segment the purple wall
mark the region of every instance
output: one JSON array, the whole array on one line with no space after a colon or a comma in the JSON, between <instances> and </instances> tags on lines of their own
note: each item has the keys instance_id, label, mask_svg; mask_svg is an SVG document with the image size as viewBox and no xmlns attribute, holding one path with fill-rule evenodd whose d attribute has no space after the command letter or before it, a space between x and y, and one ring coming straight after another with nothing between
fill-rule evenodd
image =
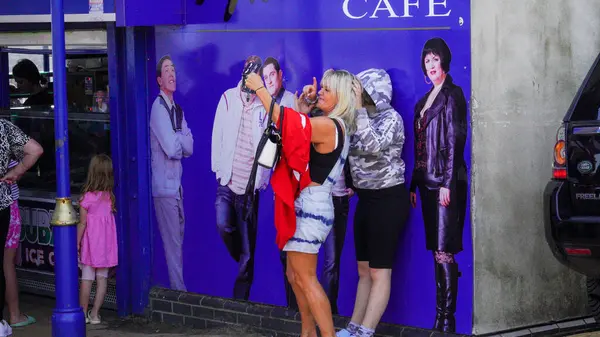
<instances>
[{"instance_id":1,"label":"purple wall","mask_svg":"<svg viewBox=\"0 0 600 337\"><path fill-rule=\"evenodd\" d=\"M394 90L392 104L403 117L406 133L406 141L403 154L407 169L406 177L408 183L414 165L412 124L414 105L431 87L425 83L420 63L422 47L429 38L442 37L452 50L451 76L469 100L471 90L470 27L470 0L447 0L447 8L438 4L434 10L439 14L450 12L448 17L428 17L430 2L442 4L442 0L420 1L420 7L410 7L410 18L389 18L389 11L378 11L378 18L368 18L376 7L377 1L350 0L349 10L355 15L370 12L364 19L351 19L344 15L341 1L293 0L282 2L240 1L235 15L229 24L221 23L224 10L222 2L207 0L203 6L196 6L193 0L187 0L187 22L203 22L207 24L156 28L156 60L150 60L152 69L157 58L170 53L177 70L176 102L181 105L194 136L195 143L193 157L183 160L186 222L184 246L184 275L188 291L231 298L237 267L225 248L215 225L215 192L217 185L210 166L210 142L216 107L222 93L238 83L246 56L255 54L265 58L271 55L279 60L283 68L286 88L292 92L299 90L315 76L319 79L326 68L343 68L355 73L371 67L386 69L392 78ZM432 253L425 249L422 215L419 207L411 211L410 219L400 241L393 278L391 299L383 320L399 324L430 328L435 316L435 289ZM270 189L261 196L257 244L255 258L255 277L250 300L284 306L283 274L275 241L272 194ZM472 320L473 260L469 208L463 238L464 250L456 256L462 275L459 281L457 332L470 333ZM356 197L352 201L341 268L341 286L338 304L342 315L351 315L358 276L354 254L352 222ZM169 282L161 238L156 228L154 243L154 281L159 285L169 287ZM403 2L391 2L397 16L404 16ZM151 102L157 95L156 80L150 74ZM467 142L465 160L470 164L470 134Z\"/></svg>"}]
</instances>

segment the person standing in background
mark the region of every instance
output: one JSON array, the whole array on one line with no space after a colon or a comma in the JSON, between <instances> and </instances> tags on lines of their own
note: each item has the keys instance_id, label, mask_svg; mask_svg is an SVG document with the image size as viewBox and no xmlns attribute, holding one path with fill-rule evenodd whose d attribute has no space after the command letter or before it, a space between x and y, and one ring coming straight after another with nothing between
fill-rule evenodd
<instances>
[{"instance_id":1,"label":"person standing in background","mask_svg":"<svg viewBox=\"0 0 600 337\"><path fill-rule=\"evenodd\" d=\"M150 116L150 144L151 148L152 192L156 217L163 244L168 270L171 289L186 291L183 274L183 261L182 250L185 228L185 216L183 204L183 190L181 185L182 169L181 159L189 157L193 154L193 135L187 124L183 111L179 105L174 102L173 95L176 90L176 73L174 65L169 56L163 56L158 62L156 70L156 79L161 91L152 106Z\"/></svg>"},{"instance_id":2,"label":"person standing in background","mask_svg":"<svg viewBox=\"0 0 600 337\"><path fill-rule=\"evenodd\" d=\"M0 119L0 230L0 244L5 247L11 220L11 210L10 208L13 203L13 197L10 185L17 183L20 178L35 164L43 152L42 147L12 123L4 119ZM0 337L10 336L12 333L12 329L3 318L3 309L5 304L6 288L4 269L4 263L0 264ZM16 160L17 164L8 169L11 160ZM4 261L4 248L0 252L2 255L0 260Z\"/></svg>"},{"instance_id":3,"label":"person standing in background","mask_svg":"<svg viewBox=\"0 0 600 337\"><path fill-rule=\"evenodd\" d=\"M236 86L225 91L221 97L217 107L213 126L211 148L211 169L215 174L218 184L215 205L217 229L230 255L238 264L238 272L233 289L233 299L249 300L254 275L254 257L258 222L259 192L264 190L268 185L271 171L258 165L255 180L250 182L250 178L259 141L268 123L268 114L256 94L247 88L241 79ZM262 58L253 55L246 59L242 74L254 73L258 74L262 66ZM246 191L251 182L254 187L251 191Z\"/></svg>"},{"instance_id":4,"label":"person standing in background","mask_svg":"<svg viewBox=\"0 0 600 337\"><path fill-rule=\"evenodd\" d=\"M18 246L20 242L21 228L21 218L18 204L18 200L20 196L19 189L17 183L10 184L11 192L11 196L13 201L10 207L10 222L9 229L4 250L4 271L6 283L6 301L10 315L9 324L13 327L24 327L36 323L36 318L24 314L20 311L19 300L19 290L15 266ZM19 164L16 161L12 160L7 168L11 169Z\"/></svg>"},{"instance_id":5,"label":"person standing in background","mask_svg":"<svg viewBox=\"0 0 600 337\"><path fill-rule=\"evenodd\" d=\"M31 94L23 104L23 106L49 106L53 104L54 100L53 95L49 93L48 89L46 85L48 82L46 78L42 77L35 63L28 59L22 59L13 67L12 71L19 93Z\"/></svg>"},{"instance_id":6,"label":"person standing in background","mask_svg":"<svg viewBox=\"0 0 600 337\"><path fill-rule=\"evenodd\" d=\"M114 193L114 183L113 164L111 158L104 154L93 156L90 162L87 177L82 190L82 195L79 201L80 211L80 219L77 228L77 247L81 262L80 266L82 270L80 293L80 304L86 317L86 323L96 325L102 322L99 313L107 292L107 282L109 269L118 266L118 249L116 224L114 214L116 210L116 203ZM92 309L88 311L91 288L94 280L96 280L96 291Z\"/></svg>"},{"instance_id":7,"label":"person standing in background","mask_svg":"<svg viewBox=\"0 0 600 337\"><path fill-rule=\"evenodd\" d=\"M106 98L106 92L103 90L98 90L94 95L94 102L92 110L93 112L104 113L108 113L109 106L108 106Z\"/></svg>"}]
</instances>

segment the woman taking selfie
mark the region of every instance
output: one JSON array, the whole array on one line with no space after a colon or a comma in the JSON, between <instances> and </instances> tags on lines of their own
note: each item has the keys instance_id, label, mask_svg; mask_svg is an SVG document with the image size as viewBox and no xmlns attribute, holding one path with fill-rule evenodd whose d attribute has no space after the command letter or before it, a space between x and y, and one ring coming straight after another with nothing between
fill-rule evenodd
<instances>
[{"instance_id":1,"label":"woman taking selfie","mask_svg":"<svg viewBox=\"0 0 600 337\"><path fill-rule=\"evenodd\" d=\"M280 123L280 107L275 103L271 119L282 131L284 145L291 128L303 128L305 124L290 125L294 120L310 121L306 127L311 138L304 144L306 153L311 153L308 162L310 181L294 201L296 224L293 235L283 244L283 249L287 254L287 276L297 300L302 322L302 337L317 337L315 321L319 326L322 337L331 337L335 336L330 303L317 277L316 271L319 248L327 237L333 223L334 211L331 195L334 182L342 172L348 154L350 138L355 129L355 111L360 104L361 84L355 76L345 70L329 70L324 73L321 83L321 89L317 92L317 80L313 77L313 84L305 86L303 92L297 102L296 111L290 107L283 108L283 117ZM257 74L250 74L246 80L246 85L257 94L268 112L272 103L272 97L265 88L262 79ZM308 118L304 115L315 107L323 111L325 116Z\"/></svg>"}]
</instances>

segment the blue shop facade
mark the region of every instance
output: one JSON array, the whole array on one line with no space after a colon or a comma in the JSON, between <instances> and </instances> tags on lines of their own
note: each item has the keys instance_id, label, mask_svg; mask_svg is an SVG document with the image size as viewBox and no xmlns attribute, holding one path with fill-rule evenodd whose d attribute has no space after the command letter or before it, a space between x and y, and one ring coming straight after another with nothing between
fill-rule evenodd
<instances>
[{"instance_id":1,"label":"blue shop facade","mask_svg":"<svg viewBox=\"0 0 600 337\"><path fill-rule=\"evenodd\" d=\"M228 90L239 86L245 61L252 56L274 66L278 88L293 93L329 68L344 69L357 73L370 68L384 69L392 79L392 104L404 121L406 141L402 155L406 165L406 181L410 181L415 159L413 126L415 106L432 87L423 67L423 46L432 39L441 39L451 51L450 75L469 103L471 90L470 0L434 0L394 1L338 0L238 1L232 16L225 1L181 0L169 3L152 0L64 0L71 193L76 206L90 158L97 153L107 153L113 158L116 188L119 266L112 271L105 306L117 310L120 316L145 315L154 320L200 328L240 324L274 336L291 336L300 332L300 316L289 304L280 253L275 243L272 187L260 192L250 268L243 295L235 294L240 277L239 263L229 253L218 229L215 168L215 142L237 135L227 132ZM0 117L10 119L42 144L47 155L21 181L20 209L23 219L18 273L21 291L54 296L54 247L50 221L55 204L56 178L54 153L53 109L26 106L27 94L17 91L11 68L21 59L33 60L52 91L50 1L36 0L0 5ZM182 159L183 218L176 222L181 236L176 244L160 230L153 201L150 135L152 105L159 95L158 80L163 58L168 55L176 74L175 102L181 107L193 139L193 153ZM426 249L422 211L417 205L402 232L393 274L391 300L376 334L384 336L429 335L436 313L436 280L431 252ZM353 241L353 218L357 199L351 197L343 244L336 247L339 259L336 289L336 325L343 328L351 315L358 278ZM470 210L467 204L461 252L455 256L460 272L456 301L456 334L471 335L473 324L473 257ZM319 254L319 277L329 272L327 259ZM469 132L465 154L469 173L471 160ZM265 82L271 76L264 71Z\"/></svg>"}]
</instances>

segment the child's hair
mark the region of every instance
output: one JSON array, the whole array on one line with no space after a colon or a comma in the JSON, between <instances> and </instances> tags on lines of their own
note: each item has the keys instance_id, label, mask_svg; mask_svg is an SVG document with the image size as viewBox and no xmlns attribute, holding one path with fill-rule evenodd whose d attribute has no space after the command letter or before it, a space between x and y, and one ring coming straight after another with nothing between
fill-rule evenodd
<instances>
[{"instance_id":1,"label":"child's hair","mask_svg":"<svg viewBox=\"0 0 600 337\"><path fill-rule=\"evenodd\" d=\"M115 197L113 191L114 186L113 167L111 158L107 155L103 154L96 155L91 159L85 184L82 189L82 195L88 192L109 192L113 211L116 211Z\"/></svg>"}]
</instances>

